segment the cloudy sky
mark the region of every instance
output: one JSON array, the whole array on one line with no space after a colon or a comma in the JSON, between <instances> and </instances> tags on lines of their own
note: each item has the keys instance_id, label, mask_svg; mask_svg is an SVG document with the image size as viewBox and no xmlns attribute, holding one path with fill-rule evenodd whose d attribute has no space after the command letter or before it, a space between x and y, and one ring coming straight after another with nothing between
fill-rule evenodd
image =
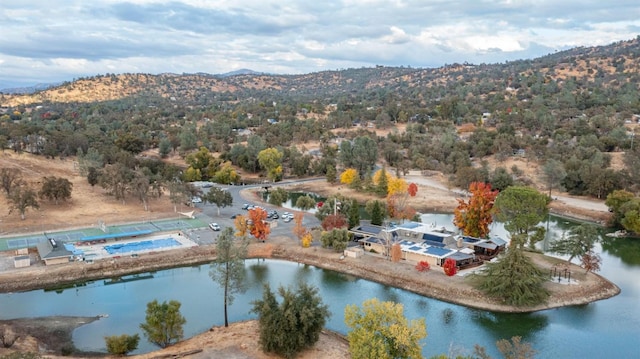
<instances>
[{"instance_id":1,"label":"cloudy sky","mask_svg":"<svg viewBox=\"0 0 640 359\"><path fill-rule=\"evenodd\" d=\"M628 40L640 35L640 1L635 0L258 0L1 0L0 8L0 88L56 82L97 74L130 72L157 73L223 73L245 68L268 73L295 74L346 68L370 67L375 65L425 67L437 67L455 62L492 63L535 57L577 46L605 45L620 40Z\"/></svg>"}]
</instances>

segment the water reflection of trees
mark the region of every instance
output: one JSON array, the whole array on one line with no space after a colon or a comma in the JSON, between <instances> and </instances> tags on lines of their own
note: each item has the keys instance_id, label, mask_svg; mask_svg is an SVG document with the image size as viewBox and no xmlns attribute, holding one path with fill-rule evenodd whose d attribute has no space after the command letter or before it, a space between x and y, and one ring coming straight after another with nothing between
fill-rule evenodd
<instances>
[{"instance_id":1,"label":"water reflection of trees","mask_svg":"<svg viewBox=\"0 0 640 359\"><path fill-rule=\"evenodd\" d=\"M264 259L258 258L256 259L247 260L248 264L246 267L251 275L246 277L249 285L258 285L260 286L268 280L269 272L269 266Z\"/></svg>"},{"instance_id":2,"label":"water reflection of trees","mask_svg":"<svg viewBox=\"0 0 640 359\"><path fill-rule=\"evenodd\" d=\"M612 255L621 259L623 263L630 265L640 265L640 240L629 238L619 238L605 237L601 242L602 250Z\"/></svg>"},{"instance_id":3,"label":"water reflection of trees","mask_svg":"<svg viewBox=\"0 0 640 359\"><path fill-rule=\"evenodd\" d=\"M539 313L496 313L473 310L471 317L478 325L485 329L494 336L494 340L504 339L508 339L514 336L519 336L526 340L530 340L537 333L544 330L548 325L549 320L547 316Z\"/></svg>"},{"instance_id":4,"label":"water reflection of trees","mask_svg":"<svg viewBox=\"0 0 640 359\"><path fill-rule=\"evenodd\" d=\"M349 282L357 280L357 277L352 276L329 270L322 270L321 283L326 286L333 289L343 289L348 287Z\"/></svg>"}]
</instances>

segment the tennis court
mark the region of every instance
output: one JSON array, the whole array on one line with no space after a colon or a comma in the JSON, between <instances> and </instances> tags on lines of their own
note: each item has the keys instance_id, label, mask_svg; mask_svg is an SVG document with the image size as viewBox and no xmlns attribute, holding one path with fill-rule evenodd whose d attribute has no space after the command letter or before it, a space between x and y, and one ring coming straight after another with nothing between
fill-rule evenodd
<instances>
[{"instance_id":1,"label":"tennis court","mask_svg":"<svg viewBox=\"0 0 640 359\"><path fill-rule=\"evenodd\" d=\"M71 231L47 232L40 234L21 235L9 237L0 238L0 251L34 247L39 243L52 238L59 242L67 242L71 243L81 241L83 238L108 234L149 231L154 232L181 231L189 237L191 230L198 228L203 228L207 226L206 222L197 218L179 218L175 219L157 221L125 224L105 227L104 230L94 227L89 227Z\"/></svg>"}]
</instances>

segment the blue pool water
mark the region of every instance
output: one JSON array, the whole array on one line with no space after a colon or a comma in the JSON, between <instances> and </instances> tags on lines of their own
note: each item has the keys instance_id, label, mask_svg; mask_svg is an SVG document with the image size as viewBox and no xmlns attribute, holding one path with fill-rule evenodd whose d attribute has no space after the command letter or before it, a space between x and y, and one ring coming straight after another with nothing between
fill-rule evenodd
<instances>
[{"instance_id":1,"label":"blue pool water","mask_svg":"<svg viewBox=\"0 0 640 359\"><path fill-rule=\"evenodd\" d=\"M166 238L164 239L146 240L144 241L109 245L103 247L109 254L117 254L140 251L156 249L160 248L169 247L180 246L179 242L173 238Z\"/></svg>"}]
</instances>

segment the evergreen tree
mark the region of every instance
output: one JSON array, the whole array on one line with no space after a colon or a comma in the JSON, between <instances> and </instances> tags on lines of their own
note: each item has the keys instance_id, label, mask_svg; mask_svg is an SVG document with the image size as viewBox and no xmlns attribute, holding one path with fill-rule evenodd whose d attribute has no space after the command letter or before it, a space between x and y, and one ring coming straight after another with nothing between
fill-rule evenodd
<instances>
[{"instance_id":1,"label":"evergreen tree","mask_svg":"<svg viewBox=\"0 0 640 359\"><path fill-rule=\"evenodd\" d=\"M280 287L279 292L282 299L279 305L274 293L270 289L268 284L264 285L263 299L252 302L253 307L251 311L257 314L260 327L260 345L265 353L275 353L286 358L293 358L298 353L312 346L316 343L330 313L327 305L323 303L317 289L302 282L294 293L293 289Z\"/></svg>"},{"instance_id":2,"label":"evergreen tree","mask_svg":"<svg viewBox=\"0 0 640 359\"><path fill-rule=\"evenodd\" d=\"M518 306L531 306L544 303L549 295L548 291L543 287L543 283L547 281L547 275L540 270L524 252L522 248L512 244L508 249L504 255L500 256L498 262L486 262L486 267L481 273L477 274L478 282L478 288L489 296L498 300L504 304Z\"/></svg>"},{"instance_id":3,"label":"evergreen tree","mask_svg":"<svg viewBox=\"0 0 640 359\"><path fill-rule=\"evenodd\" d=\"M538 224L545 219L548 214L548 209L549 197L540 193L535 188L520 186L512 186L501 192L497 197L493 206L493 210L497 221L505 223L505 229L510 232L513 239L517 239L517 241L512 241L512 246L517 245L524 246L527 242L531 248L536 242L544 238L545 231L543 227L539 227Z\"/></svg>"},{"instance_id":4,"label":"evergreen tree","mask_svg":"<svg viewBox=\"0 0 640 359\"><path fill-rule=\"evenodd\" d=\"M596 227L590 224L581 224L581 225L571 228L569 235L551 244L550 252L569 256L568 261L569 263L574 258L583 256L592 250L595 243L598 239L598 235Z\"/></svg>"},{"instance_id":5,"label":"evergreen tree","mask_svg":"<svg viewBox=\"0 0 640 359\"><path fill-rule=\"evenodd\" d=\"M348 224L349 228L357 227L360 223L360 207L357 201L358 200L352 199L350 205L349 204L348 217Z\"/></svg>"},{"instance_id":6,"label":"evergreen tree","mask_svg":"<svg viewBox=\"0 0 640 359\"><path fill-rule=\"evenodd\" d=\"M386 214L385 206L384 202L377 200L372 200L367 202L365 209L371 218L371 224L376 225L382 225Z\"/></svg>"}]
</instances>

